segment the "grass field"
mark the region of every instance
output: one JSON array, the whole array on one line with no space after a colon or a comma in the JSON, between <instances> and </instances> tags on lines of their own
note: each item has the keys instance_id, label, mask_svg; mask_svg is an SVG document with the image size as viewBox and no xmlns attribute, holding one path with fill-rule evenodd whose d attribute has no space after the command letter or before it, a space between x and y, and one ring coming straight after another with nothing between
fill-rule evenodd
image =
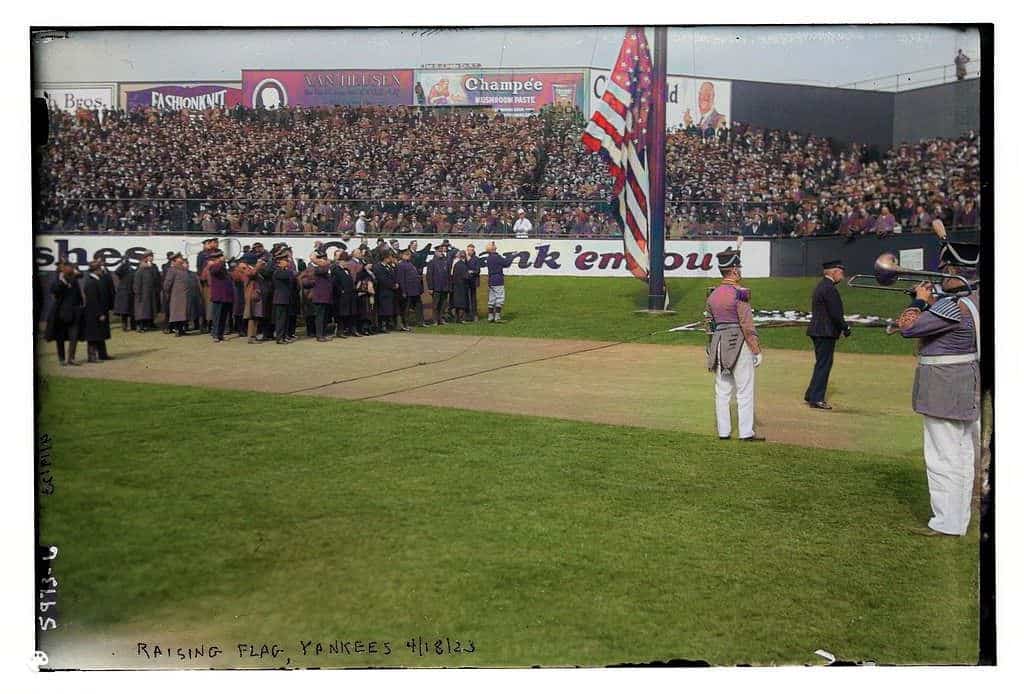
<instances>
[{"instance_id":1,"label":"grass field","mask_svg":"<svg viewBox=\"0 0 1024 694\"><path fill-rule=\"evenodd\" d=\"M929 501L916 459L836 453L770 444L756 449L735 442L720 456L709 458L708 437L445 409L365 403L356 408L333 400L57 378L48 380L46 399L62 406L45 410L40 426L54 437L57 494L45 502L40 537L60 544L61 609L68 626L60 637L118 653L112 660L133 668L161 665L133 657L136 640L174 645L277 643L295 665L591 665L685 658L720 664L817 662L813 650L824 647L843 659L901 663L974 661L976 657L976 532L964 539L924 538L906 532L927 519ZM393 656L301 657L301 640L390 639ZM421 657L405 651L404 642L416 635L474 641L474 655ZM283 662L249 661L247 667L279 665ZM344 432L358 432L354 446Z\"/></svg>"},{"instance_id":2,"label":"grass field","mask_svg":"<svg viewBox=\"0 0 1024 694\"><path fill-rule=\"evenodd\" d=\"M42 348L39 430L52 436L55 495L41 498L40 541L59 545L60 623L42 642L54 667L259 667L607 665L682 658L720 664L816 663L818 647L843 659L898 663L973 663L977 657L977 520L966 538L928 538L911 534L929 518L918 421L909 408L910 342L865 328L840 345L861 350L837 358L839 416L796 407L810 367L802 328L764 330L769 357L759 371L759 418L818 446L718 442L710 428L710 378L699 364L703 334L660 334L647 339L664 344L622 346L476 376L477 365L518 358L512 344L559 356L573 340L619 340L697 319L706 282L670 283L679 315L655 318L631 313L645 295L636 280L510 279L508 323L452 326L361 340L257 346L233 340L216 347L203 338L115 334L114 362L67 371L53 367L52 344ZM463 359L315 391L320 397L265 392L283 379L290 390L341 372L368 373L451 353ZM756 307L802 308L814 280L751 283ZM392 397L392 383L431 384L438 374L462 378L462 367L478 391L506 396L504 404L460 409L468 391L444 384ZM168 648L218 645L224 652L215 660L148 659L137 654L139 641ZM903 296L846 291L847 312L896 314ZM335 642L389 641L390 654L319 654ZM278 657L239 657L237 644L278 645ZM475 652L427 655L441 640ZM637 400L620 383L642 370ZM474 341L492 331L510 338L542 338ZM415 405L448 394L442 408Z\"/></svg>"},{"instance_id":3,"label":"grass field","mask_svg":"<svg viewBox=\"0 0 1024 694\"><path fill-rule=\"evenodd\" d=\"M633 313L637 309L647 307L646 285L631 278L509 277L506 309L503 315L509 322L501 330L507 336L607 340L614 341L629 339L644 343L704 345L706 338L702 332L664 332L671 328L700 320L706 297L705 289L718 283L710 279L679 279L666 282L674 315L655 316ZM752 290L751 304L755 309L810 310L810 295L819 278L773 278L769 279L744 279L743 284ZM858 292L842 285L840 289L846 314L876 315L885 318L895 318L908 302L908 297L899 293L864 290ZM912 354L914 342L885 334L882 328L854 328L853 338L838 341L836 352L891 354ZM810 343L803 326L762 329L762 342L769 349L809 349ZM446 325L432 329L464 334L490 334L490 326L478 324ZM480 302L486 303L486 288L480 288Z\"/></svg>"}]
</instances>

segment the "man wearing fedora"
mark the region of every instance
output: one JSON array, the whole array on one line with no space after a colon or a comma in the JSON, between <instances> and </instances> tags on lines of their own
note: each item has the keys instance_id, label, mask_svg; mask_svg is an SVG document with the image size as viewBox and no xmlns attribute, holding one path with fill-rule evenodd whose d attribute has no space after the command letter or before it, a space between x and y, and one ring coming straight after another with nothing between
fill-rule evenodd
<instances>
[{"instance_id":1,"label":"man wearing fedora","mask_svg":"<svg viewBox=\"0 0 1024 694\"><path fill-rule=\"evenodd\" d=\"M832 366L836 341L841 334L849 338L851 331L845 320L842 299L836 287L844 278L844 266L840 260L832 260L823 263L823 277L813 292L811 302L811 321L806 333L812 339L815 355L815 366L804 399L810 407L830 411L833 407L826 401L826 392Z\"/></svg>"}]
</instances>

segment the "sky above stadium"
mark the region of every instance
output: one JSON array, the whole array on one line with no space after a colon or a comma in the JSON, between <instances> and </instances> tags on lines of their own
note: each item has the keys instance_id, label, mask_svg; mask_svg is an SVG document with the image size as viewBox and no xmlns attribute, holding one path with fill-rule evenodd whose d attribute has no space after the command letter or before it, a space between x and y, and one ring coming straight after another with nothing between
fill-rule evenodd
<instances>
[{"instance_id":1,"label":"sky above stadium","mask_svg":"<svg viewBox=\"0 0 1024 694\"><path fill-rule=\"evenodd\" d=\"M35 45L35 81L41 82L191 81L238 80L242 68L414 68L433 63L478 63L485 67L608 67L614 62L623 34L623 27L584 28L415 30L393 29L226 31L71 31L71 38ZM933 26L823 25L802 27L709 27L669 29L669 73L749 80L835 86L951 63L957 49L963 49L977 66L980 50L977 31Z\"/></svg>"}]
</instances>

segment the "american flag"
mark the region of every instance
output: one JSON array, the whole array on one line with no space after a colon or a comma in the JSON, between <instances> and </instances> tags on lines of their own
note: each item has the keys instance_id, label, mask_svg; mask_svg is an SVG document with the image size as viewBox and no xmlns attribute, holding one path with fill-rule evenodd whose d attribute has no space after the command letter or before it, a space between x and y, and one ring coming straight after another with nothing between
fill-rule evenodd
<instances>
[{"instance_id":1,"label":"american flag","mask_svg":"<svg viewBox=\"0 0 1024 694\"><path fill-rule=\"evenodd\" d=\"M625 227L624 234L625 258L629 269L638 279L647 280L650 265L648 247L650 218L649 209L649 183L646 150L653 67L649 47L642 27L628 28L610 79L582 136L583 145L592 152L602 154L614 179L613 193L618 197L620 216Z\"/></svg>"}]
</instances>

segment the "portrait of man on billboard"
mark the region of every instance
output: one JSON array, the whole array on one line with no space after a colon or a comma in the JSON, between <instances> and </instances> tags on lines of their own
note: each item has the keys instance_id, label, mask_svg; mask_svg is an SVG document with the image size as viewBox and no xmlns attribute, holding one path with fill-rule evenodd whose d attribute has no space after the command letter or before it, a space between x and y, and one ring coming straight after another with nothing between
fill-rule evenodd
<instances>
[{"instance_id":1,"label":"portrait of man on billboard","mask_svg":"<svg viewBox=\"0 0 1024 694\"><path fill-rule=\"evenodd\" d=\"M253 91L253 108L262 108L268 110L274 110L288 106L287 94L282 84L278 81L272 78L267 78L259 83Z\"/></svg>"}]
</instances>

